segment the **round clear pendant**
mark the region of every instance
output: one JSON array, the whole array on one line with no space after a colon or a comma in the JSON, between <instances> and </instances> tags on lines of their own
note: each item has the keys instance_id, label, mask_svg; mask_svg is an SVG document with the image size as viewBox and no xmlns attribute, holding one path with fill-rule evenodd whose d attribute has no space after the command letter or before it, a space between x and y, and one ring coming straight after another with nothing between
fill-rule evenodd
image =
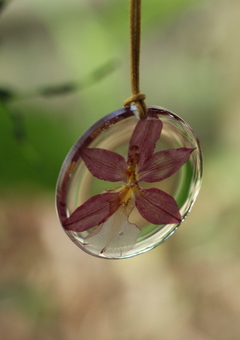
<instances>
[{"instance_id":1,"label":"round clear pendant","mask_svg":"<svg viewBox=\"0 0 240 340\"><path fill-rule=\"evenodd\" d=\"M129 205L125 199L121 201L127 182L106 180L103 169L98 169L104 180L98 178L90 172L82 156L82 148L98 148L114 152L123 157L128 162L129 143L139 120L134 114L135 106L114 111L97 122L82 135L71 149L62 166L57 183L56 202L57 210L60 221L66 233L73 242L87 253L102 258L115 259L131 257L145 252L155 247L166 240L179 227L190 211L200 190L202 177L202 155L199 141L190 126L175 114L161 107L153 106L148 106L148 114L162 121L162 128L160 136L156 143L153 154L158 153L163 150L186 148L193 149L189 158L180 168L171 175L157 182L145 182L144 179L135 185L141 189L134 189L129 194ZM139 190L149 194L161 191L171 196L177 204L182 221L159 224L153 223L146 219L148 212L144 213L143 208L138 205L134 195ZM95 210L92 197L97 196L96 205L102 206L97 199L101 193L115 193L118 206L114 212L104 218L99 211ZM66 220L85 203L81 213L81 217L77 216L71 231L71 226L66 227ZM96 222L95 214L99 214L99 222L89 228L78 228L78 222L90 226L89 221L92 217ZM93 209L88 210L88 201ZM153 195L152 200L154 205L155 197ZM106 208L105 201L103 210Z\"/></svg>"}]
</instances>

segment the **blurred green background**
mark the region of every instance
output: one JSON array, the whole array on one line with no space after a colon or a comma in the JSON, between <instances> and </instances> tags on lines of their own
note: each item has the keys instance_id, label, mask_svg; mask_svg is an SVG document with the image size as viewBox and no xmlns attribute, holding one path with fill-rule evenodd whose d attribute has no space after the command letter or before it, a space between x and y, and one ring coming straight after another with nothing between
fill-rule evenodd
<instances>
[{"instance_id":1,"label":"blurred green background","mask_svg":"<svg viewBox=\"0 0 240 340\"><path fill-rule=\"evenodd\" d=\"M163 106L178 114L189 123L198 135L202 145L205 163L203 187L193 210L178 232L165 243L149 253L131 259L119 261L106 261L94 258L82 252L66 237L59 224L54 208L54 190L61 164L72 145L86 129L103 116L123 106L123 101L130 95L129 74L129 0L72 0L60 2L56 0L13 0L8 2L0 1L0 155L0 338L11 340L77 340L123 340L227 340L240 340L240 253L239 249L240 193L240 132L240 4L239 0L142 0L141 91L147 94L147 104Z\"/></svg>"}]
</instances>

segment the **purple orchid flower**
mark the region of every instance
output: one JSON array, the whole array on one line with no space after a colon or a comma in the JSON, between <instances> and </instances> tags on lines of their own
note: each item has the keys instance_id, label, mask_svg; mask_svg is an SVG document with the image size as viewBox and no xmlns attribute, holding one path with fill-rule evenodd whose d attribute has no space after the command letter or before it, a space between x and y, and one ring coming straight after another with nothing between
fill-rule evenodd
<instances>
[{"instance_id":1,"label":"purple orchid flower","mask_svg":"<svg viewBox=\"0 0 240 340\"><path fill-rule=\"evenodd\" d=\"M176 202L173 197L161 190L156 188L144 189L138 183L143 182L153 183L161 181L171 176L187 162L194 148L181 148L164 150L154 153L156 143L160 137L163 124L156 115L148 115L147 118L138 122L134 130L130 140L127 160L119 154L108 150L97 148L83 148L81 151L81 156L91 174L101 180L113 182L123 181L125 184L113 190L108 190L98 195L92 197L79 207L64 221L63 225L66 230L77 232L82 232L97 226L85 239L87 245L92 242L98 245L99 253L103 253L107 250L116 248L121 252L130 250L136 242L141 230L134 224L129 222L129 216L135 206L142 217L151 223L156 225L167 224L176 224L180 223L182 219Z\"/></svg>"}]
</instances>

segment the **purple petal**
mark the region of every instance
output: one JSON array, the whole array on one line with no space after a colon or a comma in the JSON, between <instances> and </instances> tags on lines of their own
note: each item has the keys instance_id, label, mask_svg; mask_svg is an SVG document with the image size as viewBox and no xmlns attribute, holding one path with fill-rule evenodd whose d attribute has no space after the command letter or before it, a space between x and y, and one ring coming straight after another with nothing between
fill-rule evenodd
<instances>
[{"instance_id":1,"label":"purple petal","mask_svg":"<svg viewBox=\"0 0 240 340\"><path fill-rule=\"evenodd\" d=\"M178 170L187 162L191 154L194 150L194 148L180 148L178 149L173 149L163 150L153 154L151 158L139 169L138 177L138 181L153 182L157 182L167 178L174 174Z\"/></svg>"},{"instance_id":2,"label":"purple petal","mask_svg":"<svg viewBox=\"0 0 240 340\"><path fill-rule=\"evenodd\" d=\"M129 157L132 156L137 155L138 159L138 165L141 167L152 155L154 151L156 142L160 138L160 134L162 129L162 122L156 117L148 117L144 120L140 120L137 124L134 130L130 141L129 148Z\"/></svg>"},{"instance_id":3,"label":"purple petal","mask_svg":"<svg viewBox=\"0 0 240 340\"><path fill-rule=\"evenodd\" d=\"M103 193L92 197L79 207L64 221L63 225L65 229L77 232L82 232L100 224L104 222L119 208L120 204L120 199L118 199L119 193Z\"/></svg>"},{"instance_id":4,"label":"purple petal","mask_svg":"<svg viewBox=\"0 0 240 340\"><path fill-rule=\"evenodd\" d=\"M120 181L126 181L126 176L127 164L124 158L120 155L114 152L108 150L97 148L86 148L81 151L81 156L91 174L99 179L113 182Z\"/></svg>"},{"instance_id":5,"label":"purple petal","mask_svg":"<svg viewBox=\"0 0 240 340\"><path fill-rule=\"evenodd\" d=\"M149 189L141 189L135 193L135 203L138 210L141 215L148 221L154 224L160 225L163 224L181 223L181 216L176 202L173 197L166 193L160 190L155 188Z\"/></svg>"}]
</instances>

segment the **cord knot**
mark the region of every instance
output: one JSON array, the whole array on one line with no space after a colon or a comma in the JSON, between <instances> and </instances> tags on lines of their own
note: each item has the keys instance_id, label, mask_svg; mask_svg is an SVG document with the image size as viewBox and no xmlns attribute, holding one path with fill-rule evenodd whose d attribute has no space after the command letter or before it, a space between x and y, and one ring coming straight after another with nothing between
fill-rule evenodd
<instances>
[{"instance_id":1,"label":"cord knot","mask_svg":"<svg viewBox=\"0 0 240 340\"><path fill-rule=\"evenodd\" d=\"M133 103L136 105L139 116L140 119L144 119L146 117L147 111L147 107L144 101L146 97L146 95L142 93L137 93L139 94L135 94L128 98L124 101L124 106L127 107L131 105Z\"/></svg>"}]
</instances>

